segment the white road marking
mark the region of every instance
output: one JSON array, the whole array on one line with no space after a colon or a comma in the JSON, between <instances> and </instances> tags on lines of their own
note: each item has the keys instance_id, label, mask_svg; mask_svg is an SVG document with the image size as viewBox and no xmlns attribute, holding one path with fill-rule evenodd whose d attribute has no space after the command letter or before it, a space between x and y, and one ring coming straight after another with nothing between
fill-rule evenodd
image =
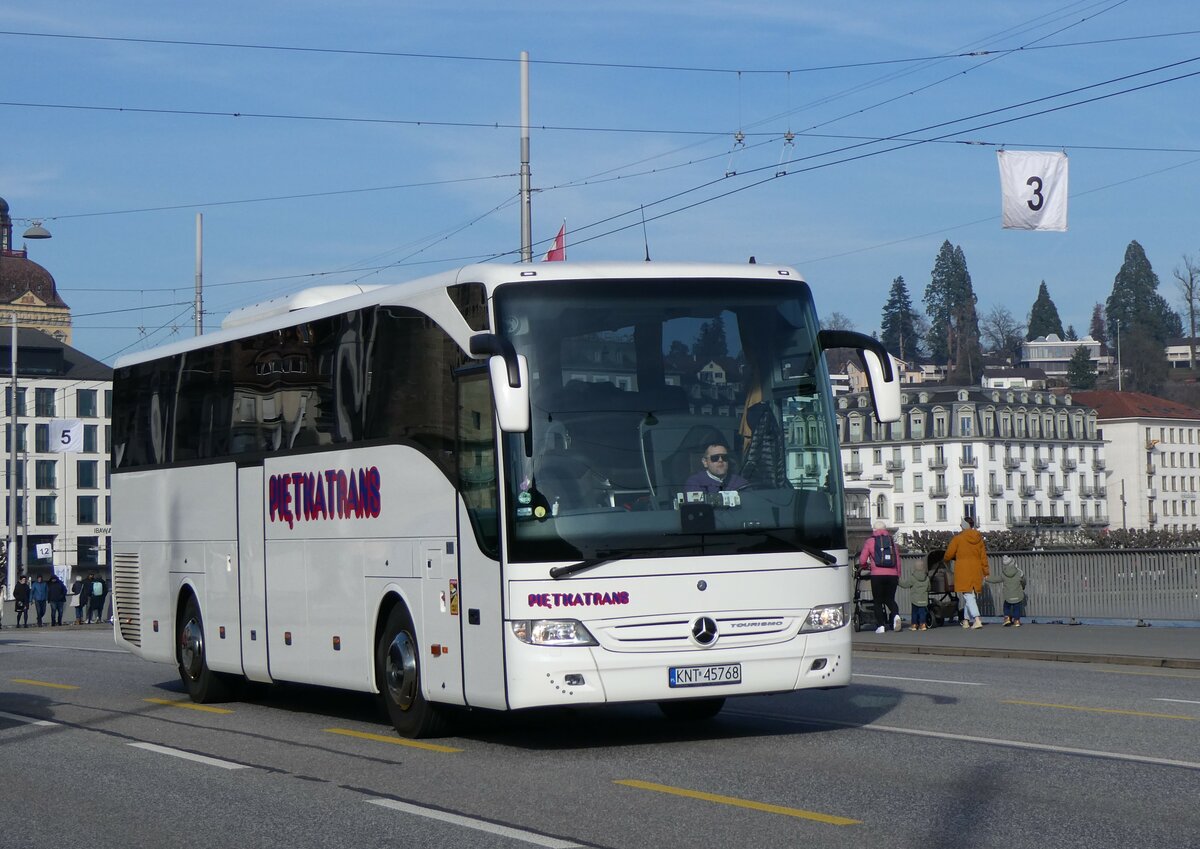
<instances>
[{"instance_id":1,"label":"white road marking","mask_svg":"<svg viewBox=\"0 0 1200 849\"><path fill-rule=\"evenodd\" d=\"M1200 704L1200 700L1170 699L1172 698L1154 698L1151 700L1157 701L1178 703L1191 704Z\"/></svg>"},{"instance_id":2,"label":"white road marking","mask_svg":"<svg viewBox=\"0 0 1200 849\"><path fill-rule=\"evenodd\" d=\"M946 684L970 686L986 686L986 684L979 682L959 681L955 681L939 679L930 679L882 675L861 673L853 673L851 677L874 678L889 680L915 682Z\"/></svg>"},{"instance_id":3,"label":"white road marking","mask_svg":"<svg viewBox=\"0 0 1200 849\"><path fill-rule=\"evenodd\" d=\"M74 652L107 653L129 655L130 652L120 649L96 648L92 647L72 645L64 643L49 644L45 644L21 642L14 642L12 647L27 648L38 648L67 650Z\"/></svg>"},{"instance_id":4,"label":"white road marking","mask_svg":"<svg viewBox=\"0 0 1200 849\"><path fill-rule=\"evenodd\" d=\"M1075 755L1135 763L1170 766L1200 771L1200 762L1186 761L1099 750L1094 750L1029 742L899 727L868 723L858 723L817 718L787 716L743 711L732 711L727 709L723 714L733 714L750 717L765 718L779 721L866 730L995 746L1013 749Z\"/></svg>"},{"instance_id":5,"label":"white road marking","mask_svg":"<svg viewBox=\"0 0 1200 849\"><path fill-rule=\"evenodd\" d=\"M59 724L52 721L44 720L38 720L28 717L4 712L0 712L0 718L8 719L26 724L42 726L56 726Z\"/></svg>"},{"instance_id":6,"label":"white road marking","mask_svg":"<svg viewBox=\"0 0 1200 849\"><path fill-rule=\"evenodd\" d=\"M150 743L139 742L127 744L133 747L155 752L229 770L249 768L245 765L231 762L158 745Z\"/></svg>"},{"instance_id":7,"label":"white road marking","mask_svg":"<svg viewBox=\"0 0 1200 849\"><path fill-rule=\"evenodd\" d=\"M389 799L367 799L369 803L411 814L441 821L518 840L551 849L582 849L581 844L566 841L532 832L440 810Z\"/></svg>"}]
</instances>

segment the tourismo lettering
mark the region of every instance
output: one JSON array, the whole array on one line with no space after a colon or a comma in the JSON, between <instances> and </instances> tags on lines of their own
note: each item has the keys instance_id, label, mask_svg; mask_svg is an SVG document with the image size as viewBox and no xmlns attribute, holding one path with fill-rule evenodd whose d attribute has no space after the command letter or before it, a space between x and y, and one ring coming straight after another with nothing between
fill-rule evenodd
<instances>
[{"instance_id":1,"label":"tourismo lettering","mask_svg":"<svg viewBox=\"0 0 1200 849\"><path fill-rule=\"evenodd\" d=\"M611 593L596 593L592 592L578 593L545 593L528 595L528 606L544 608L582 606L624 605L629 603L629 593L625 591Z\"/></svg>"},{"instance_id":2,"label":"tourismo lettering","mask_svg":"<svg viewBox=\"0 0 1200 849\"><path fill-rule=\"evenodd\" d=\"M377 518L381 511L381 475L376 466L365 469L331 469L314 472L298 472L270 476L268 483L269 518L271 522L286 522L292 529L296 522L356 518Z\"/></svg>"}]
</instances>

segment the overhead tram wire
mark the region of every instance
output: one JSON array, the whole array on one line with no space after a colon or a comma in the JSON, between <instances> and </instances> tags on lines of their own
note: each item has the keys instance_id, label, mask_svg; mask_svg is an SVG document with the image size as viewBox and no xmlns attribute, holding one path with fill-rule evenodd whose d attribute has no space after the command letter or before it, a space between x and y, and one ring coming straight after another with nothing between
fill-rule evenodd
<instances>
[{"instance_id":1,"label":"overhead tram wire","mask_svg":"<svg viewBox=\"0 0 1200 849\"><path fill-rule=\"evenodd\" d=\"M939 228L923 233L891 240L890 241L829 255L802 260L795 264L805 267L821 262L869 252L917 240L995 221L1001 217L997 215L990 215L983 218ZM1187 161L1082 191L1069 193L1072 201L1085 196L1121 186L1126 184L1199 163L1200 158L1195 158Z\"/></svg>"},{"instance_id":2,"label":"overhead tram wire","mask_svg":"<svg viewBox=\"0 0 1200 849\"><path fill-rule=\"evenodd\" d=\"M1200 30L1185 30L1086 40L1026 48L1010 48L840 63L789 68L740 68L544 59L529 58L530 65L536 65L626 70L718 74L782 75L847 70L960 58L973 58L1001 53L1014 53L1108 45L1120 43L1191 36L1200 34ZM13 30L0 30L0 36L208 48L256 51L285 52L444 61L516 64L521 60L511 57L429 53L225 42L104 36Z\"/></svg>"},{"instance_id":3,"label":"overhead tram wire","mask_svg":"<svg viewBox=\"0 0 1200 849\"><path fill-rule=\"evenodd\" d=\"M452 178L443 180L427 181L386 186L302 193L297 194L180 204L82 213L63 214L41 217L42 221L58 221L72 219L158 212L182 209L200 209L234 205L310 199L343 195L379 192L413 188L422 188L454 184L512 178L516 173L508 173L474 177Z\"/></svg>"},{"instance_id":4,"label":"overhead tram wire","mask_svg":"<svg viewBox=\"0 0 1200 849\"><path fill-rule=\"evenodd\" d=\"M707 203L779 178L894 151L918 145L944 141L952 136L1013 122L1136 91L1154 87L1197 75L1193 73L1083 100L1024 115L971 128L953 131L935 139L911 139L903 144L797 170L790 170L783 174L740 187L680 208L650 217L651 221ZM1195 61L1200 57L1191 59L1120 77L1090 86L1083 87L942 123L864 142L817 154L812 154L797 161L809 160L820 157L835 155L871 144L902 139L915 133L1025 106L1108 84ZM721 177L639 206L638 210L629 210L585 225L574 232L579 233L631 214L647 207L664 203L722 182L727 178ZM489 254L424 261L417 263L403 263L404 265L435 264L462 261L488 261L512 255L512 250ZM639 225L640 221L584 239L576 239L576 244L594 240ZM310 278L345 272L313 272L304 275L264 278L260 280ZM744 171L739 177L776 167L772 165ZM252 280L217 284L213 286L232 285L257 281ZM378 268L400 267L400 262ZM359 269L365 271L375 269Z\"/></svg>"},{"instance_id":5,"label":"overhead tram wire","mask_svg":"<svg viewBox=\"0 0 1200 849\"><path fill-rule=\"evenodd\" d=\"M805 168L772 174L762 179L647 218L646 221L654 221L787 177L914 147L950 137L1032 118L1198 76L1197 71L1049 108L968 128L948 132L935 139L904 139L910 134L924 130L916 130L890 137L886 141L894 140L902 143L881 150L869 151L827 162L818 163ZM722 182L724 178L719 178L665 197L578 228L576 233L637 213L641 209L667 202ZM929 129L965 121L1078 92L1096 86L1088 86L1080 89L1040 98L924 128ZM586 238L575 238L573 244L582 244L639 226L641 222L635 221ZM851 151L873 143L867 142L820 154L815 154L803 159L808 159ZM769 165L740 172L739 177L775 168ZM1162 67L1174 67L1200 60L1197 57ZM1140 72L1115 79L1124 80L1149 72ZM503 255L513 255L516 250L510 249Z\"/></svg>"}]
</instances>

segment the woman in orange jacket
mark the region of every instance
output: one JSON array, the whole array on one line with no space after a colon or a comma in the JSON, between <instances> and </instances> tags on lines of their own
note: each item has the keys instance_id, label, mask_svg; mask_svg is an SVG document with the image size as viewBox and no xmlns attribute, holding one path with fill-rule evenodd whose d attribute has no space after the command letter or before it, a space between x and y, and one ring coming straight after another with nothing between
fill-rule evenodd
<instances>
[{"instance_id":1,"label":"woman in orange jacket","mask_svg":"<svg viewBox=\"0 0 1200 849\"><path fill-rule=\"evenodd\" d=\"M976 594L982 591L984 577L989 575L988 557L982 534L974 528L974 521L969 517L962 520L962 531L953 537L944 555L944 562L954 561L954 591L963 598L964 607L960 620L962 628L983 628Z\"/></svg>"}]
</instances>

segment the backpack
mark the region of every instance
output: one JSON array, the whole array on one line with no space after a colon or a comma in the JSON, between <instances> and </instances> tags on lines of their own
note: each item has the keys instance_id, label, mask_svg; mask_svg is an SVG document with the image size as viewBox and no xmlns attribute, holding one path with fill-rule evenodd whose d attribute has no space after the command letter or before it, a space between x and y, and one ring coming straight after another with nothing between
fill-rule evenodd
<instances>
[{"instance_id":1,"label":"backpack","mask_svg":"<svg viewBox=\"0 0 1200 849\"><path fill-rule=\"evenodd\" d=\"M894 568L895 564L895 550L891 536L885 533L877 535L873 537L873 553L872 560L874 565L889 568Z\"/></svg>"},{"instance_id":2,"label":"backpack","mask_svg":"<svg viewBox=\"0 0 1200 849\"><path fill-rule=\"evenodd\" d=\"M97 597L103 596L104 592L104 586L102 582L97 580L92 583L92 596Z\"/></svg>"}]
</instances>

